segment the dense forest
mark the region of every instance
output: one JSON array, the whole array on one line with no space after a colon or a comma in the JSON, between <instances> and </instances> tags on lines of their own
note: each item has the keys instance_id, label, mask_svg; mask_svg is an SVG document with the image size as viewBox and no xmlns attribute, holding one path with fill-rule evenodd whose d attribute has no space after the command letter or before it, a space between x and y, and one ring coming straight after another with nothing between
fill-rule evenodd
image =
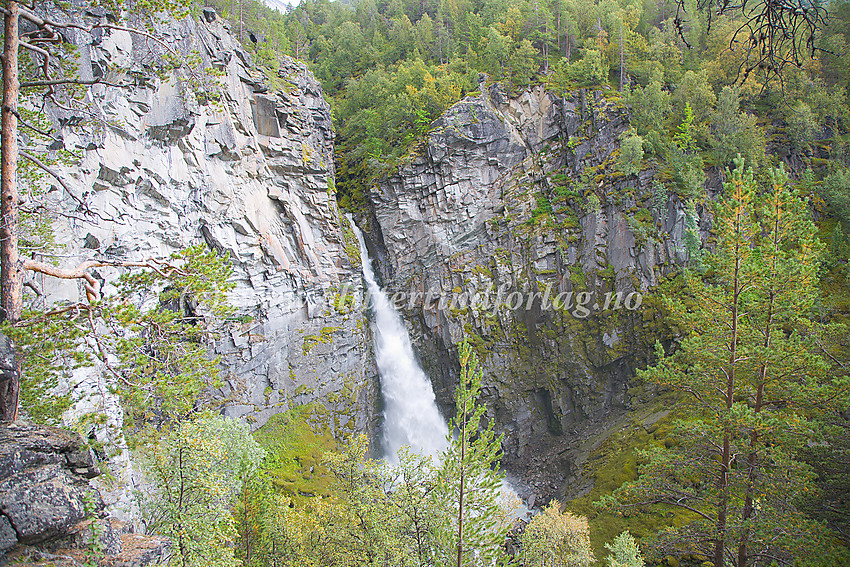
<instances>
[{"instance_id":1,"label":"dense forest","mask_svg":"<svg viewBox=\"0 0 850 567\"><path fill-rule=\"evenodd\" d=\"M686 120L703 167L727 167L738 152L757 168L781 158L791 165L798 178L811 168L820 196L835 218L846 224L848 207L841 190L847 180L845 130L848 70L844 57L848 30L848 5L840 2L829 5L830 14L818 31L817 50L801 49L799 66L765 62L746 45L741 28L746 18L733 9L710 19L710 11L672 2L429 2L360 2L353 6L338 2L304 2L285 15L252 1L207 2L231 20L233 28L262 64L274 69L274 53L284 53L309 62L333 103L337 129L338 185L344 203L361 198L359 187L401 158L447 107L479 88L481 72L491 81L501 81L510 93L537 83L559 92L586 86L620 92L631 109L635 131L642 137L645 157L663 165L674 163L673 137ZM698 187L699 181L679 179L678 184Z\"/></svg>"},{"instance_id":2,"label":"dense forest","mask_svg":"<svg viewBox=\"0 0 850 567\"><path fill-rule=\"evenodd\" d=\"M147 528L174 541L173 564L183 566L427 566L686 566L850 565L850 509L848 505L850 318L850 65L850 3L840 0L782 8L762 36L750 36L764 2L740 6L685 0L477 0L305 1L283 13L255 0L207 0L187 7L196 18L204 7L214 7L275 88L287 89L286 78L277 74L283 55L307 62L332 106L335 133L335 195L342 210L368 210L368 187L413 154L439 116L462 99L498 82L508 96L539 86L562 96L581 88L597 92L628 112L631 128L621 137L615 169L627 176L652 166L668 190L713 219L708 243L691 230L687 263L656 290L667 330L635 382L678 403L668 420L628 437L595 462L593 490L571 502L548 501L527 523L513 521L516 504L502 498L501 442L480 401L483 375L475 351L463 341L450 445L438 459L402 451L396 464L373 459L366 436L334 437L334 413L318 402L279 412L253 433L246 424L219 416L217 360L204 354L222 336L185 305L234 323L227 301L228 259L201 247L144 266L148 271L121 278L118 293L80 307L32 309L5 323L3 332L29 357L21 397L28 417L54 423L71 402L70 395L56 396L57 374L98 362L114 375L126 416L123 426L149 485L141 507ZM27 212L23 250L50 246L49 220ZM564 198L597 199L585 180L563 188ZM99 325L123 329L105 344L85 338ZM38 185L46 174L31 164L21 169L24 182ZM161 308L138 309L125 298L142 298ZM23 96L31 96L45 85L31 82ZM21 112L30 121L40 120L37 109ZM720 180L713 194L706 193L709 179ZM38 73L33 57L23 72ZM145 295L162 289L157 302Z\"/></svg>"}]
</instances>

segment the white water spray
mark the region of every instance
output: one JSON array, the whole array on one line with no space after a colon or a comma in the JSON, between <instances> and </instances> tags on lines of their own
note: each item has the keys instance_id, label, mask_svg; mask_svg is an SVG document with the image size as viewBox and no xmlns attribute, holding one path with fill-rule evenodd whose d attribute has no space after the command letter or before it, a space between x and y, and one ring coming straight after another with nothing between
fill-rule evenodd
<instances>
[{"instance_id":1,"label":"white water spray","mask_svg":"<svg viewBox=\"0 0 850 567\"><path fill-rule=\"evenodd\" d=\"M385 403L383 437L383 449L388 460L396 464L398 450L405 445L417 453L430 455L436 458L448 447L448 428L436 404L432 384L415 358L408 333L400 316L377 283L362 233L349 215L348 219L359 243L361 263L374 317L373 328L375 355ZM514 508L511 516L525 518L528 509L505 478L501 487L501 502Z\"/></svg>"},{"instance_id":2,"label":"white water spray","mask_svg":"<svg viewBox=\"0 0 850 567\"><path fill-rule=\"evenodd\" d=\"M436 404L432 385L415 358L408 333L400 316L376 281L375 276L362 234L353 221L348 218L358 240L363 273L371 301L375 355L385 403L383 437L383 448L388 459L395 462L399 448L406 445L416 452L436 457L447 448L448 428Z\"/></svg>"}]
</instances>

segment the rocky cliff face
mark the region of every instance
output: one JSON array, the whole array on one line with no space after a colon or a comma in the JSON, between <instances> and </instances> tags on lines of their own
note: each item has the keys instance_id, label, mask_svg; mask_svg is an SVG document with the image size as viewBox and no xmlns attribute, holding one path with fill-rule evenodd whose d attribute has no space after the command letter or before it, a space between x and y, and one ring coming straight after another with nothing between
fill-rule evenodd
<instances>
[{"instance_id":1,"label":"rocky cliff face","mask_svg":"<svg viewBox=\"0 0 850 567\"><path fill-rule=\"evenodd\" d=\"M630 406L629 381L645 347L645 326L639 306L663 273L686 257L682 241L686 215L679 199L666 191L650 169L628 177L615 169L619 135L629 128L627 112L617 97L583 90L562 98L539 87L508 98L498 85L482 86L482 94L465 98L434 123L426 142L391 176L372 189L372 240L385 247L384 279L405 309L421 356L434 382L443 410L450 415L457 372L456 343L469 337L483 361L489 416L506 435L504 464L525 482L525 492L547 497L559 493L575 493L570 485L579 473L575 451L581 440Z\"/></svg>"},{"instance_id":2,"label":"rocky cliff face","mask_svg":"<svg viewBox=\"0 0 850 567\"><path fill-rule=\"evenodd\" d=\"M167 539L131 534L130 525L102 520L104 503L98 491L89 485L88 479L101 475L94 455L80 436L54 428L39 427L18 422L0 427L0 559L14 564L67 566L80 565L88 548L96 547L102 550L98 564L116 567L139 567L160 562L170 555L171 544ZM100 541L96 546L91 546L95 537ZM95 521L98 525L97 529L92 528Z\"/></svg>"},{"instance_id":3,"label":"rocky cliff face","mask_svg":"<svg viewBox=\"0 0 850 567\"><path fill-rule=\"evenodd\" d=\"M126 88L95 84L87 91L85 104L47 105L47 112L59 131L60 144L80 159L60 172L73 192L100 216L83 216L75 199L56 183L48 194L57 208L72 214L58 218L53 228L62 247L59 264L71 267L88 258L139 260L163 256L200 242L231 256L236 287L230 298L239 316L216 351L224 357L226 386L219 394L228 400L227 415L243 417L259 427L272 415L295 405L320 399L352 418L349 424L361 430L369 428L375 396L371 343L360 306L339 306L335 301L339 286L362 287L356 240L337 208L333 180L333 135L330 112L321 88L304 64L286 58L275 75L258 71L216 14L207 8L201 18L156 23L154 33L189 66L157 74L166 47L141 35L111 29L95 35L72 29L67 39L79 47L81 77L87 79L104 75L110 83L130 83ZM71 387L83 400L68 419L93 411L106 413L115 429L120 431L121 412L98 369L79 370ZM37 279L34 283L48 302L79 298L76 282ZM118 273L106 268L98 272L106 291ZM132 487L132 478L119 476L120 484ZM51 15L56 21L70 16L60 13Z\"/></svg>"}]
</instances>

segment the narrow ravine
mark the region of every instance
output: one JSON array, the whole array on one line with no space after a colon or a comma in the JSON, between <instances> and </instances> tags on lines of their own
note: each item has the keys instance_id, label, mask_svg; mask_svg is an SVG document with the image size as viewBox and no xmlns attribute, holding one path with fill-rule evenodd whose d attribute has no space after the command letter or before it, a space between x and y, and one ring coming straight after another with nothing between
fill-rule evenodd
<instances>
[{"instance_id":1,"label":"narrow ravine","mask_svg":"<svg viewBox=\"0 0 850 567\"><path fill-rule=\"evenodd\" d=\"M387 459L395 463L399 448L406 445L416 452L436 456L447 447L448 431L447 425L436 404L434 392L430 381L415 358L407 330L399 314L394 308L385 292L378 286L362 233L349 218L358 240L364 279L366 283L370 306L373 316L372 326L375 354L385 406L382 449Z\"/></svg>"}]
</instances>

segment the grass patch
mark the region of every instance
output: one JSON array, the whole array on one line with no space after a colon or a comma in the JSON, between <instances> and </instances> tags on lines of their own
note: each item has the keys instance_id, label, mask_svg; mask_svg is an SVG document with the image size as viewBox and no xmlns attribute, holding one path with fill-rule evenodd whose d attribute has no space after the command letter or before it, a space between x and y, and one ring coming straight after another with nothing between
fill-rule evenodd
<instances>
[{"instance_id":1,"label":"grass patch","mask_svg":"<svg viewBox=\"0 0 850 567\"><path fill-rule=\"evenodd\" d=\"M253 433L254 438L269 454L269 467L274 485L284 494L290 497L295 505L302 505L307 498L320 495L325 496L330 494L329 486L330 482L328 470L322 465L325 452L338 450L337 443L331 433L325 419L327 410L316 403L296 407L271 417L265 425Z\"/></svg>"},{"instance_id":2,"label":"grass patch","mask_svg":"<svg viewBox=\"0 0 850 567\"><path fill-rule=\"evenodd\" d=\"M624 483L637 478L640 464L634 452L656 445L663 445L672 431L674 417L672 412L658 419L659 413L675 406L675 395L665 393L656 402L640 411L630 415L613 427L618 429L607 437L589 456L584 466L585 473L593 479L593 487L587 495L566 502L566 510L588 517L589 522L591 543L597 558L608 556L604 546L626 529L640 541L650 537L669 525L678 524L687 517L678 511L621 514L597 508L592 504L604 495L610 494Z\"/></svg>"}]
</instances>

